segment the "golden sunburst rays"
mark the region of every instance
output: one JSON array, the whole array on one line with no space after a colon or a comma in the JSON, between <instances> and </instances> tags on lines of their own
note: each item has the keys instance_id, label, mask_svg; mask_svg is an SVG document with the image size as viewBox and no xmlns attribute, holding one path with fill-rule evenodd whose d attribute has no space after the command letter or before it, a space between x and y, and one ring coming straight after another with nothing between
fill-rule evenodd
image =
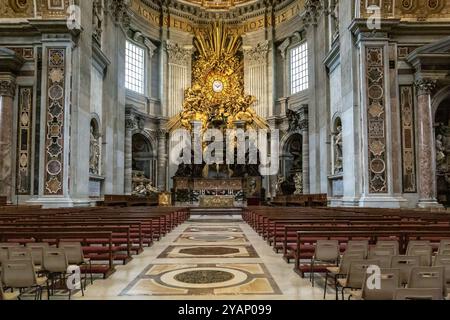
<instances>
[{"instance_id":1,"label":"golden sunburst rays","mask_svg":"<svg viewBox=\"0 0 450 320\"><path fill-rule=\"evenodd\" d=\"M197 30L196 36L194 40L194 44L200 55L202 57L207 60L211 60L212 58L219 59L229 59L235 57L242 44L242 41L240 37L232 34L227 26L221 21L213 22L213 26L203 33Z\"/></svg>"},{"instance_id":2,"label":"golden sunburst rays","mask_svg":"<svg viewBox=\"0 0 450 320\"><path fill-rule=\"evenodd\" d=\"M197 51L197 55L192 67L192 86L185 91L183 106L183 111L168 121L166 128L170 131L184 127L192 131L192 121L202 121L202 131L213 125L220 123L228 128L233 128L236 121L245 121L247 128L260 129L268 129L267 121L258 116L253 107L256 103L256 97L244 94L244 62L239 51L242 46L242 40L232 32L221 22L214 22L207 31L197 32L194 42Z\"/></svg>"}]
</instances>

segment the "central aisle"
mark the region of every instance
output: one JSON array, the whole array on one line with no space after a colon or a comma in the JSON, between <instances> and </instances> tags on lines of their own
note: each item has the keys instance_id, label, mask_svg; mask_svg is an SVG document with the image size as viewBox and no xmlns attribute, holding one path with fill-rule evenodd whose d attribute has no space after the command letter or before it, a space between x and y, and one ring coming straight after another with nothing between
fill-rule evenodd
<instances>
[{"instance_id":1,"label":"central aisle","mask_svg":"<svg viewBox=\"0 0 450 320\"><path fill-rule=\"evenodd\" d=\"M117 266L117 272L105 280L96 280L94 285L88 287L84 299L234 299L322 299L323 289L311 287L308 279L301 279L293 270L293 265L287 263L278 255L238 216L192 216L189 221L181 225L159 242L157 242L125 266ZM78 293L77 298L82 298Z\"/></svg>"}]
</instances>

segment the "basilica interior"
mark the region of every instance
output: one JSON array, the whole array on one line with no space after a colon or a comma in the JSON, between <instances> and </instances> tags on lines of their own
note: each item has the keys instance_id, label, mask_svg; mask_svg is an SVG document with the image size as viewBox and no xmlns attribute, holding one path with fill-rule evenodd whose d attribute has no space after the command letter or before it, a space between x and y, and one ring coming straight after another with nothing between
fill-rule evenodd
<instances>
[{"instance_id":1,"label":"basilica interior","mask_svg":"<svg viewBox=\"0 0 450 320\"><path fill-rule=\"evenodd\" d=\"M450 296L450 2L441 0L0 0L0 299L197 299L214 298L314 300L331 299L395 300L416 299L442 300ZM365 268L374 265L383 273L381 289L367 289ZM434 283L420 280L425 271L440 279Z\"/></svg>"}]
</instances>

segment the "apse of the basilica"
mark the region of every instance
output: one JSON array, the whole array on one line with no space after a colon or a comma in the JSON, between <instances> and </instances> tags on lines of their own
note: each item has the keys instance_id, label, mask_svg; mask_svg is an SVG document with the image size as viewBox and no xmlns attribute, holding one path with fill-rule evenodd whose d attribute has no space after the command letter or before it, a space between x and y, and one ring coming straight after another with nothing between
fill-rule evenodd
<instances>
[{"instance_id":1,"label":"apse of the basilica","mask_svg":"<svg viewBox=\"0 0 450 320\"><path fill-rule=\"evenodd\" d=\"M269 0L186 0L164 1L142 0L0 0L0 196L8 203L39 204L49 207L92 205L107 195L131 195L155 199L162 194L175 203L186 205L211 205L211 196L221 196L219 205L232 206L299 198L305 194L327 194L331 206L438 207L450 204L450 2L442 0ZM254 163L179 165L170 160L175 147L170 135L181 127L192 133L196 124L201 130L262 129L279 133L278 143L268 140L267 158L278 153L277 173L260 174L261 154Z\"/></svg>"}]
</instances>

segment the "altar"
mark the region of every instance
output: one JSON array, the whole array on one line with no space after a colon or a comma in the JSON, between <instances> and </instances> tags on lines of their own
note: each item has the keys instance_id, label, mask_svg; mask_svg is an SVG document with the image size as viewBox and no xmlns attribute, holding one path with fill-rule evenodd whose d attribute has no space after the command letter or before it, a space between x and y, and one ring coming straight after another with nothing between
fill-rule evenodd
<instances>
[{"instance_id":1,"label":"altar","mask_svg":"<svg viewBox=\"0 0 450 320\"><path fill-rule=\"evenodd\" d=\"M200 204L199 206L203 208L231 208L235 207L235 197L233 196L223 196L219 195L207 196L206 195L200 197Z\"/></svg>"},{"instance_id":2,"label":"altar","mask_svg":"<svg viewBox=\"0 0 450 320\"><path fill-rule=\"evenodd\" d=\"M196 177L173 177L174 185L173 191L176 204L181 206L222 208L243 207L247 205L247 197L260 196L261 181L261 177L250 177L242 178L234 177L218 179L213 179Z\"/></svg>"}]
</instances>

